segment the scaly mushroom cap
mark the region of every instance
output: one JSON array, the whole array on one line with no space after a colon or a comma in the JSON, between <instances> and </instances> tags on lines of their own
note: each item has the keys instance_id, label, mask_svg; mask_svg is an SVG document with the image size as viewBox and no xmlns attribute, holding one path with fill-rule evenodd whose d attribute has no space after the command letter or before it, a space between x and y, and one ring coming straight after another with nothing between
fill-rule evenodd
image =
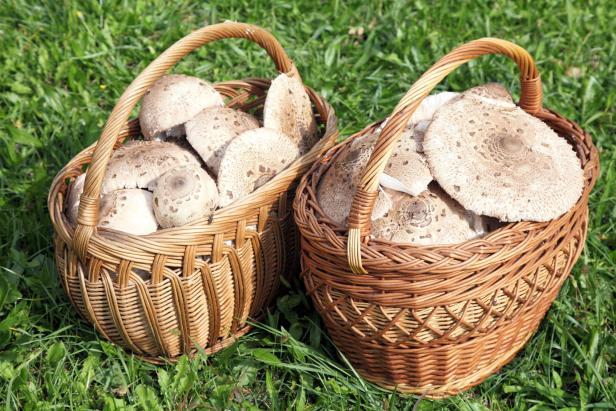
<instances>
[{"instance_id":1,"label":"scaly mushroom cap","mask_svg":"<svg viewBox=\"0 0 616 411\"><path fill-rule=\"evenodd\" d=\"M160 78L146 93L143 98L139 115L141 130L146 140L161 139L171 136L178 137L184 135L184 123L192 118L205 108L224 105L223 97L209 83L199 78L182 75L168 75Z\"/></svg>"},{"instance_id":2,"label":"scaly mushroom cap","mask_svg":"<svg viewBox=\"0 0 616 411\"><path fill-rule=\"evenodd\" d=\"M224 107L214 107L203 110L196 116L185 124L187 139L192 146L212 172L217 175L223 153L231 140L246 130L258 128L259 124L258 120L251 115L242 111Z\"/></svg>"},{"instance_id":3,"label":"scaly mushroom cap","mask_svg":"<svg viewBox=\"0 0 616 411\"><path fill-rule=\"evenodd\" d=\"M122 189L102 196L100 209L98 226L105 228L117 230L136 235L144 235L157 231L158 225L152 207L152 194L148 191L140 189Z\"/></svg>"},{"instance_id":4,"label":"scaly mushroom cap","mask_svg":"<svg viewBox=\"0 0 616 411\"><path fill-rule=\"evenodd\" d=\"M482 85L471 88L462 93L462 95L478 99L484 102L510 108L515 106L512 97L507 89L499 83L487 83Z\"/></svg>"},{"instance_id":5,"label":"scaly mushroom cap","mask_svg":"<svg viewBox=\"0 0 616 411\"><path fill-rule=\"evenodd\" d=\"M405 132L400 138L379 180L380 185L386 188L404 192L410 195L415 196L428 189L428 185L433 179L433 178L424 155L417 152L417 145L415 140Z\"/></svg>"},{"instance_id":6,"label":"scaly mushroom cap","mask_svg":"<svg viewBox=\"0 0 616 411\"><path fill-rule=\"evenodd\" d=\"M297 77L283 73L273 80L268 91L264 106L263 119L264 127L280 131L292 138L299 147L301 155L309 151L318 140L318 132L316 122L313 113L310 99L302 83Z\"/></svg>"},{"instance_id":7,"label":"scaly mushroom cap","mask_svg":"<svg viewBox=\"0 0 616 411\"><path fill-rule=\"evenodd\" d=\"M413 114L401 136L400 140L411 138L415 140L416 144L416 151L420 153L424 152L422 144L425 133L435 113L442 107L460 95L459 93L451 92L441 92L436 94L430 95L425 98Z\"/></svg>"},{"instance_id":8,"label":"scaly mushroom cap","mask_svg":"<svg viewBox=\"0 0 616 411\"><path fill-rule=\"evenodd\" d=\"M208 216L214 211L218 204L218 192L216 184L206 171L200 167L192 166L181 166L168 171L157 180L153 195L153 209L159 225L164 228L181 226Z\"/></svg>"},{"instance_id":9,"label":"scaly mushroom cap","mask_svg":"<svg viewBox=\"0 0 616 411\"><path fill-rule=\"evenodd\" d=\"M432 120L423 120L416 123L409 122L407 126L401 135L401 139L407 139L409 138L415 140L416 150L419 153L423 153L423 140L426 132Z\"/></svg>"},{"instance_id":10,"label":"scaly mushroom cap","mask_svg":"<svg viewBox=\"0 0 616 411\"><path fill-rule=\"evenodd\" d=\"M200 166L200 160L192 152L173 143L157 141L138 141L134 140L127 143L116 150L109 161L103 183L101 192L105 194L117 190L127 188L146 188L153 191L155 181L163 174L173 168L183 165L191 165Z\"/></svg>"},{"instance_id":11,"label":"scaly mushroom cap","mask_svg":"<svg viewBox=\"0 0 616 411\"><path fill-rule=\"evenodd\" d=\"M385 189L392 199L393 204L391 208L384 216L373 221L371 231L374 237L392 241L425 245L434 244L455 244L479 237L487 232L486 223L479 217L465 210L445 193L437 184L432 184L429 189L418 196L411 196L406 193Z\"/></svg>"},{"instance_id":12,"label":"scaly mushroom cap","mask_svg":"<svg viewBox=\"0 0 616 411\"><path fill-rule=\"evenodd\" d=\"M76 224L78 216L78 212L80 201L80 197L84 190L85 179L86 177L86 173L83 173L75 179L70 187L68 197L66 201L65 212L69 220L72 224Z\"/></svg>"},{"instance_id":13,"label":"scaly mushroom cap","mask_svg":"<svg viewBox=\"0 0 616 411\"><path fill-rule=\"evenodd\" d=\"M257 129L247 130L231 141L224 153L220 165L218 176L218 188L220 195L220 206L224 207L243 198L272 179L275 175L289 166L299 155L298 145L292 139L281 132L267 128L259 128Z\"/></svg>"},{"instance_id":14,"label":"scaly mushroom cap","mask_svg":"<svg viewBox=\"0 0 616 411\"><path fill-rule=\"evenodd\" d=\"M356 138L350 143L350 147L341 154L322 176L317 189L317 200L323 211L332 221L342 226L346 226L353 198L361 177L361 172L365 167L371 154L378 135L376 132ZM391 200L381 188L371 215L372 220L381 216L391 207Z\"/></svg>"},{"instance_id":15,"label":"scaly mushroom cap","mask_svg":"<svg viewBox=\"0 0 616 411\"><path fill-rule=\"evenodd\" d=\"M468 96L464 96L439 110L427 131L424 142L424 150L434 177L447 192L467 209L476 213L498 218L502 221L513 222L522 220L547 221L562 215L575 204L582 192L584 184L583 172L578 158L570 145L542 122L516 106L510 107L488 103Z\"/></svg>"}]
</instances>

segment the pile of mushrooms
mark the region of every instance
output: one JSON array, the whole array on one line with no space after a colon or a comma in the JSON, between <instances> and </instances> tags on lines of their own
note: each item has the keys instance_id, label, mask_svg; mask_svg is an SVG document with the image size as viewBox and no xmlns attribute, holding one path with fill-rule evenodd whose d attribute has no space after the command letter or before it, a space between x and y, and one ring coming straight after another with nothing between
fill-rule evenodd
<instances>
[{"instance_id":1,"label":"pile of mushrooms","mask_svg":"<svg viewBox=\"0 0 616 411\"><path fill-rule=\"evenodd\" d=\"M301 81L294 75L282 74L272 81L264 105L262 122L249 113L225 106L223 97L208 83L198 78L182 75L170 75L162 77L147 91L142 101L139 118L143 139L130 141L115 151L109 161L102 185L98 226L138 235L151 233L161 228L178 227L210 216L217 208L227 206L242 199L266 183L312 147L319 139L310 99ZM66 203L66 216L75 225L86 174L84 173L72 183Z\"/></svg>"},{"instance_id":2,"label":"pile of mushrooms","mask_svg":"<svg viewBox=\"0 0 616 411\"><path fill-rule=\"evenodd\" d=\"M480 237L507 222L532 221L544 222L557 218L574 206L583 191L584 178L579 159L570 144L546 125L514 104L511 96L502 85L489 83L460 93L444 92L427 97L416 110L396 145L381 177L378 196L371 217L371 232L373 237L396 242L422 244L454 244ZM327 220L346 227L354 193L382 127L373 133L356 138L324 173L317 189L317 199Z\"/></svg>"}]
</instances>

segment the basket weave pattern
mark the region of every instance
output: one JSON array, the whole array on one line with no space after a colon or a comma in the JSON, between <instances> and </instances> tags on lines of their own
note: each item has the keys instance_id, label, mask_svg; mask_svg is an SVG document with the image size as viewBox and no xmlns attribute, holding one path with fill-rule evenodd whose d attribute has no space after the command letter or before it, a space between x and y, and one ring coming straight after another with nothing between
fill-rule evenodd
<instances>
[{"instance_id":1,"label":"basket weave pattern","mask_svg":"<svg viewBox=\"0 0 616 411\"><path fill-rule=\"evenodd\" d=\"M507 363L534 333L583 249L588 223L588 196L598 175L598 156L590 137L577 124L541 107L541 87L538 73L530 56L518 46L496 39L482 39L460 47L439 61L415 84L399 104L385 126L365 169L349 218L349 230L332 222L319 206L316 195L318 184L322 175L341 153L348 149L353 139L373 132L378 124L367 127L331 150L309 171L300 184L294 205L296 221L301 235L303 278L306 288L335 343L364 377L380 385L406 392L438 397L457 393L479 383ZM577 204L563 216L546 223L524 222L509 224L478 239L454 245L419 246L375 239L369 236L369 222L379 176L401 131L417 106L438 82L457 66L477 56L490 53L504 54L516 61L522 72L522 95L520 106L546 123L575 147L586 176L585 189Z\"/></svg>"},{"instance_id":2,"label":"basket weave pattern","mask_svg":"<svg viewBox=\"0 0 616 411\"><path fill-rule=\"evenodd\" d=\"M109 156L125 140L140 136L138 120L127 120L133 107L149 87L188 52L211 41L227 38L247 38L266 48L280 72L296 72L294 66L273 36L258 27L245 24L228 22L200 29L174 44L141 73L127 89L114 109L98 142L79 153L56 176L51 187L48 203L55 234L54 239L56 262L60 279L72 304L106 338L153 362L159 362L162 357L171 360L182 354L194 352L199 346L210 354L220 350L248 331L247 318L256 318L275 294L280 276L297 263L298 239L292 217L291 204L298 179L323 152L334 144L337 134L335 114L327 102L307 87L318 123L322 126L322 138L313 149L267 183L245 198L215 212L212 218L142 236L138 236L96 227L100 188ZM214 86L227 100L227 106L244 110L261 111L270 82L261 78L219 83ZM70 182L88 166L77 226L70 225L63 212L66 195Z\"/></svg>"}]
</instances>

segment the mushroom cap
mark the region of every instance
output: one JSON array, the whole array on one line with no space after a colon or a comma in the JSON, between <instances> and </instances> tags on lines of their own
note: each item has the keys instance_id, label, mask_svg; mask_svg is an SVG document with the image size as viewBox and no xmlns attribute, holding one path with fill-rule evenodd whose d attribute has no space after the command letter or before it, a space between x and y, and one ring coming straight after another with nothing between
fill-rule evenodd
<instances>
[{"instance_id":1,"label":"mushroom cap","mask_svg":"<svg viewBox=\"0 0 616 411\"><path fill-rule=\"evenodd\" d=\"M198 78L179 74L163 76L153 84L143 97L139 117L141 130L146 140L164 138L168 136L180 136L185 134L183 124L207 107L224 106L223 98L210 83Z\"/></svg>"},{"instance_id":2,"label":"mushroom cap","mask_svg":"<svg viewBox=\"0 0 616 411\"><path fill-rule=\"evenodd\" d=\"M434 115L440 108L456 98L460 96L460 94L455 92L441 92L436 94L430 95L425 98L413 114L401 136L400 141L409 138L409 137L414 139L416 143L416 151L420 153L424 152L422 144L425 133Z\"/></svg>"},{"instance_id":3,"label":"mushroom cap","mask_svg":"<svg viewBox=\"0 0 616 411\"><path fill-rule=\"evenodd\" d=\"M393 205L392 197L385 191L383 187L379 186L378 189L378 195L371 214L371 220L379 218L383 216L390 210ZM350 210L350 204L349 206L349 212Z\"/></svg>"},{"instance_id":4,"label":"mushroom cap","mask_svg":"<svg viewBox=\"0 0 616 411\"><path fill-rule=\"evenodd\" d=\"M434 115L440 108L460 95L459 93L446 91L430 95L424 98L411 117L409 124L416 124L423 121L431 121Z\"/></svg>"},{"instance_id":5,"label":"mushroom cap","mask_svg":"<svg viewBox=\"0 0 616 411\"><path fill-rule=\"evenodd\" d=\"M200 167L192 166L181 166L165 172L157 181L153 194L153 210L159 225L164 228L181 226L210 215L218 205L218 191L215 182L205 170Z\"/></svg>"},{"instance_id":6,"label":"mushroom cap","mask_svg":"<svg viewBox=\"0 0 616 411\"><path fill-rule=\"evenodd\" d=\"M279 131L267 128L259 128L245 131L230 142L221 159L218 175L218 188L220 195L220 206L224 207L246 196L270 180L278 173L290 165L299 155L299 150L297 145L290 137Z\"/></svg>"},{"instance_id":7,"label":"mushroom cap","mask_svg":"<svg viewBox=\"0 0 616 411\"><path fill-rule=\"evenodd\" d=\"M259 123L257 119L251 115L242 111L224 107L213 107L204 110L190 120L185 125L186 133L186 137L188 141L213 173L217 175L222 156L229 142L243 132L250 129L254 129L259 127Z\"/></svg>"},{"instance_id":8,"label":"mushroom cap","mask_svg":"<svg viewBox=\"0 0 616 411\"><path fill-rule=\"evenodd\" d=\"M425 135L424 150L434 177L449 194L467 209L476 213L498 218L502 221L513 222L522 220L548 221L561 215L570 209L581 195L584 185L583 169L572 147L545 124L516 106L509 107L489 103L467 96L463 96L439 110Z\"/></svg>"},{"instance_id":9,"label":"mushroom cap","mask_svg":"<svg viewBox=\"0 0 616 411\"><path fill-rule=\"evenodd\" d=\"M426 132L432 120L422 120L416 123L409 123L403 132L401 139L406 138L411 138L415 141L416 147L416 151L419 153L423 153L423 140Z\"/></svg>"},{"instance_id":10,"label":"mushroom cap","mask_svg":"<svg viewBox=\"0 0 616 411\"><path fill-rule=\"evenodd\" d=\"M508 90L501 84L492 82L471 88L462 93L462 95L478 99L486 103L498 105L506 107L514 107L515 104Z\"/></svg>"},{"instance_id":11,"label":"mushroom cap","mask_svg":"<svg viewBox=\"0 0 616 411\"><path fill-rule=\"evenodd\" d=\"M144 235L157 231L158 225L152 207L152 193L146 190L131 188L133 189L126 189L118 190L102 196L100 209L98 226L104 228L117 230L136 235Z\"/></svg>"},{"instance_id":12,"label":"mushroom cap","mask_svg":"<svg viewBox=\"0 0 616 411\"><path fill-rule=\"evenodd\" d=\"M362 171L365 167L371 154L378 135L376 132L356 138L345 151L339 155L322 176L317 189L317 200L323 211L333 222L342 226L346 226L354 195L360 180ZM372 220L381 216L392 206L389 196L380 188L371 216Z\"/></svg>"},{"instance_id":13,"label":"mushroom cap","mask_svg":"<svg viewBox=\"0 0 616 411\"><path fill-rule=\"evenodd\" d=\"M86 173L83 173L76 178L71 185L69 191L68 197L65 204L66 204L65 208L68 219L72 224L76 224L78 216L78 212L80 201L81 194L83 194L86 175Z\"/></svg>"},{"instance_id":14,"label":"mushroom cap","mask_svg":"<svg viewBox=\"0 0 616 411\"><path fill-rule=\"evenodd\" d=\"M374 237L392 241L425 245L434 244L454 244L477 238L487 232L486 224L481 217L467 211L451 198L436 184L431 184L430 189L417 196L411 196L406 193L385 189L392 199L393 206L384 216L373 221L371 232Z\"/></svg>"},{"instance_id":15,"label":"mushroom cap","mask_svg":"<svg viewBox=\"0 0 616 411\"><path fill-rule=\"evenodd\" d=\"M264 103L263 120L264 127L280 131L289 136L299 147L301 155L309 151L318 140L318 134L317 125L313 114L311 101L302 83L296 76L283 73L278 76L272 81Z\"/></svg>"},{"instance_id":16,"label":"mushroom cap","mask_svg":"<svg viewBox=\"0 0 616 411\"><path fill-rule=\"evenodd\" d=\"M104 194L117 190L127 188L145 188L152 190L157 179L167 171L181 165L191 165L200 166L200 160L192 152L173 143L158 141L138 141L134 140L125 144L115 151L108 163L101 191Z\"/></svg>"},{"instance_id":17,"label":"mushroom cap","mask_svg":"<svg viewBox=\"0 0 616 411\"><path fill-rule=\"evenodd\" d=\"M428 189L428 185L433 179L426 159L423 154L417 152L417 143L408 133L404 133L398 141L394 150L379 180L381 186L391 189L404 192L413 196L417 196L422 192Z\"/></svg>"}]
</instances>

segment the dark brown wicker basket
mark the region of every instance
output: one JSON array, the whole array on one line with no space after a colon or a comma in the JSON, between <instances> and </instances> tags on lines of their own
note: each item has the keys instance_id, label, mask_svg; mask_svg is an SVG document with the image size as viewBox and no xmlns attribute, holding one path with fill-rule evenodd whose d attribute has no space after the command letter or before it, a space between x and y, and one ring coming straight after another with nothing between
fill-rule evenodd
<instances>
[{"instance_id":1,"label":"dark brown wicker basket","mask_svg":"<svg viewBox=\"0 0 616 411\"><path fill-rule=\"evenodd\" d=\"M131 350L149 361L157 362L163 357L172 360L185 353L193 353L199 346L209 353L218 351L249 330L246 318L257 316L275 294L279 276L289 270L298 255L297 237L290 206L299 178L323 152L333 145L337 136L336 120L333 110L325 100L307 87L317 121L323 126L321 139L312 150L247 197L215 212L211 220L200 220L185 226L161 230L143 237L96 227L101 184L111 153L126 140L138 137L140 132L137 120L128 121L131 110L152 84L185 55L203 45L219 39L242 38L256 42L268 52L280 72L297 74L295 67L275 38L265 30L248 24L228 22L201 28L178 41L151 63L128 87L114 108L98 142L79 153L60 171L52 183L48 203L55 234L55 256L60 279L74 307L86 319L106 338ZM243 109L261 109L271 81L262 79L247 79L216 84L215 88L226 97L228 106ZM65 196L70 182L86 168L87 174L76 227L69 223L64 213ZM150 277L146 281L135 273L137 269L148 272Z\"/></svg>"},{"instance_id":2,"label":"dark brown wicker basket","mask_svg":"<svg viewBox=\"0 0 616 411\"><path fill-rule=\"evenodd\" d=\"M398 104L381 133L363 174L351 208L348 229L337 225L327 218L317 202L316 192L321 176L336 157L348 149L352 140L372 132L377 125L370 126L330 150L301 181L294 204L296 222L300 231L304 283L332 338L343 353L366 379L388 388L435 397L452 395L479 383L510 361L534 333L583 249L588 223L588 197L598 175L598 155L589 135L575 123L542 107L540 76L532 59L525 50L507 41L485 38L463 45L441 59L416 82ZM547 124L570 142L576 149L585 174L585 189L577 204L568 212L555 220L543 223L523 222L507 225L481 238L454 245L423 246L378 240L370 237L370 218L380 175L398 138L418 105L445 76L462 64L484 54L502 54L515 61L521 72L521 107Z\"/></svg>"}]
</instances>

